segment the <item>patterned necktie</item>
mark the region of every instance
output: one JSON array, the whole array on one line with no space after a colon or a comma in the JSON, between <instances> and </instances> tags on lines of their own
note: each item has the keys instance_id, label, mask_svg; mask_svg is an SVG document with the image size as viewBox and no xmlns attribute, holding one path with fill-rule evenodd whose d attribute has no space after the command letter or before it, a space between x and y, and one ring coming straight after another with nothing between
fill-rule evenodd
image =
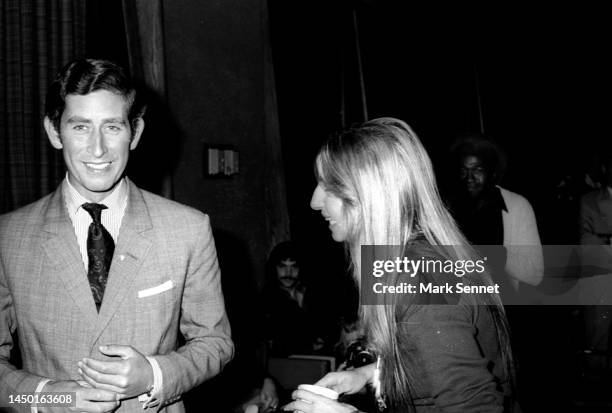
<instances>
[{"instance_id":1,"label":"patterned necktie","mask_svg":"<svg viewBox=\"0 0 612 413\"><path fill-rule=\"evenodd\" d=\"M88 263L88 279L98 313L102 302L115 245L111 235L104 227L101 222L101 211L108 208L105 205L93 203L85 203L81 206L91 215L93 221L90 225L88 231L87 245Z\"/></svg>"}]
</instances>

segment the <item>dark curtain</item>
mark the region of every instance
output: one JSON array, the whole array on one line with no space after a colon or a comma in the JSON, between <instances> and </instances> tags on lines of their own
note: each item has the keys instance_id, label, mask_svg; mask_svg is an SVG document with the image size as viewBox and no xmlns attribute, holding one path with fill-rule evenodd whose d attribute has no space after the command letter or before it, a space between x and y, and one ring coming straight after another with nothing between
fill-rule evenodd
<instances>
[{"instance_id":1,"label":"dark curtain","mask_svg":"<svg viewBox=\"0 0 612 413\"><path fill-rule=\"evenodd\" d=\"M266 154L264 165L265 187L265 219L267 232L270 236L269 250L282 241L290 239L290 230L283 160L281 148L281 139L278 112L276 86L270 38L270 29L268 5L268 0L263 0L262 5L262 27L264 31L263 41L264 45L264 106L265 110L264 127Z\"/></svg>"},{"instance_id":2,"label":"dark curtain","mask_svg":"<svg viewBox=\"0 0 612 413\"><path fill-rule=\"evenodd\" d=\"M178 159L179 144L178 140L179 132L168 114L165 78L165 61L162 0L122 0L124 21L129 65L132 76L142 84L147 95L148 108L145 117L145 131L138 148L131 156L127 174L140 186L169 198L173 198L172 173Z\"/></svg>"},{"instance_id":3,"label":"dark curtain","mask_svg":"<svg viewBox=\"0 0 612 413\"><path fill-rule=\"evenodd\" d=\"M86 43L85 23L86 19L86 2L78 0L0 0L0 213L9 211L33 201L50 192L58 185L64 174L64 164L59 151L55 151L48 143L42 125L45 93L50 82L59 68L71 59L84 56Z\"/></svg>"}]
</instances>

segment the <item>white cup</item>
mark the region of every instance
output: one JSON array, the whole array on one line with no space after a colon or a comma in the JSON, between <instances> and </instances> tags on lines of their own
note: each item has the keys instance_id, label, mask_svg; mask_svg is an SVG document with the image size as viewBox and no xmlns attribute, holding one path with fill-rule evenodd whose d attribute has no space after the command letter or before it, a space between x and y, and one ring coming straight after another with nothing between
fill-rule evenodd
<instances>
[{"instance_id":1,"label":"white cup","mask_svg":"<svg viewBox=\"0 0 612 413\"><path fill-rule=\"evenodd\" d=\"M337 400L339 397L339 393L331 389L324 387L315 385L303 384L299 386L301 389L306 390L311 392L328 398L333 400Z\"/></svg>"},{"instance_id":2,"label":"white cup","mask_svg":"<svg viewBox=\"0 0 612 413\"><path fill-rule=\"evenodd\" d=\"M252 405L252 404L247 406L244 413L258 413L259 411L259 409L257 405Z\"/></svg>"}]
</instances>

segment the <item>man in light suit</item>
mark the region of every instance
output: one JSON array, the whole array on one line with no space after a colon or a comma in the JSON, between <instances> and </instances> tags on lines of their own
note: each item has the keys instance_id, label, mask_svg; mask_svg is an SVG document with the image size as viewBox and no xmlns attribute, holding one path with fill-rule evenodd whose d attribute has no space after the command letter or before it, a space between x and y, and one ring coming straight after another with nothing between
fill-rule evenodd
<instances>
[{"instance_id":1,"label":"man in light suit","mask_svg":"<svg viewBox=\"0 0 612 413\"><path fill-rule=\"evenodd\" d=\"M63 68L49 89L44 125L53 148L62 150L68 173L58 189L40 200L0 218L0 410L52 410L44 407L9 402L18 395L53 392L74 392L77 399L73 411L100 412L137 412L148 406L172 412L184 410L179 398L185 392L218 373L232 356L233 347L221 289L217 257L208 217L198 211L141 190L123 175L130 151L136 148L144 128L144 109L131 82L121 68L107 61L77 59ZM23 365L19 370L8 362L15 332L18 336ZM179 347L179 330L186 342Z\"/></svg>"},{"instance_id":2,"label":"man in light suit","mask_svg":"<svg viewBox=\"0 0 612 413\"><path fill-rule=\"evenodd\" d=\"M580 243L583 245L610 245L612 236L612 156L608 156L607 158L602 160L600 165L602 176L602 188L598 190L585 194L581 199L580 206L580 220L579 224L580 236Z\"/></svg>"},{"instance_id":3,"label":"man in light suit","mask_svg":"<svg viewBox=\"0 0 612 413\"><path fill-rule=\"evenodd\" d=\"M583 312L585 335L585 346L590 349L608 351L611 343L610 333L612 314L612 306L606 305L590 305L599 302L609 302L609 300L599 296L600 291L606 291L605 280L611 278L612 246L612 156L608 155L601 159L600 165L602 176L602 188L584 195L580 202L579 227L580 243L587 246L583 252L583 265L598 269L595 274L582 274L583 294L588 305L583 308ZM603 368L607 368L607 359L603 356L595 358L593 364ZM593 277L588 279L588 275Z\"/></svg>"}]
</instances>

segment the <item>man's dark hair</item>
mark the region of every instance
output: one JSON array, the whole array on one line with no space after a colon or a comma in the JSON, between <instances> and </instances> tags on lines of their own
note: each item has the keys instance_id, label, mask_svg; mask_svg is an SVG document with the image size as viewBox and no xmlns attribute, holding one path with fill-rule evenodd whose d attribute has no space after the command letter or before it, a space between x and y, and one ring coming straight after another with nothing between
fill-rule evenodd
<instances>
[{"instance_id":1,"label":"man's dark hair","mask_svg":"<svg viewBox=\"0 0 612 413\"><path fill-rule=\"evenodd\" d=\"M59 131L61 117L65 107L66 96L71 94L84 95L100 90L106 90L123 97L128 104L128 119L131 126L134 119L142 117L146 109L145 102L141 102L134 83L121 67L110 61L89 59L79 59L71 62L62 68L55 79L49 87L46 98L45 107L45 114L52 122L56 130Z\"/></svg>"},{"instance_id":2,"label":"man's dark hair","mask_svg":"<svg viewBox=\"0 0 612 413\"><path fill-rule=\"evenodd\" d=\"M285 241L276 245L271 252L268 261L270 266L273 268L280 264L281 261L289 259L293 260L300 264L301 257L300 256L300 252L298 246L294 242L290 241Z\"/></svg>"}]
</instances>

